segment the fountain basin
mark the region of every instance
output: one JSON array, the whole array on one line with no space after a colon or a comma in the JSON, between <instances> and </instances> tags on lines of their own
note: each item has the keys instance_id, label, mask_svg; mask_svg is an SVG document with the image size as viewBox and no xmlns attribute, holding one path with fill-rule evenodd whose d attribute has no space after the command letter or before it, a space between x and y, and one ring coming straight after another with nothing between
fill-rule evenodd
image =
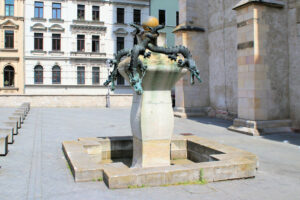
<instances>
[{"instance_id":1,"label":"fountain basin","mask_svg":"<svg viewBox=\"0 0 300 200\"><path fill-rule=\"evenodd\" d=\"M88 181L103 180L108 187L112 189L151 186L158 186L185 183L191 183L199 181L203 181L203 183L244 178L249 178L255 176L258 163L257 157L253 154L240 149L225 145L209 140L192 135L193 136L173 135L171 142L171 147L170 151L171 161L171 165L162 167L130 168L133 157L133 139L131 136L123 137L78 138L78 141L64 141L62 148L76 182Z\"/></svg>"}]
</instances>

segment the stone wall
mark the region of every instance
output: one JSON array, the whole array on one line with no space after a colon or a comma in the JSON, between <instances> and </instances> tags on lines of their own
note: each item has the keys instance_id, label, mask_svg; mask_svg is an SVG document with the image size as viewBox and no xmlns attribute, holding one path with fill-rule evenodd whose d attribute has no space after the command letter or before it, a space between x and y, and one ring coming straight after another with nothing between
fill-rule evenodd
<instances>
[{"instance_id":1,"label":"stone wall","mask_svg":"<svg viewBox=\"0 0 300 200\"><path fill-rule=\"evenodd\" d=\"M211 111L208 115L228 118L228 114L233 117L237 115L237 64L236 60L237 56L237 44L236 13L232 9L239 0L222 1L216 0L205 1L179 0L180 12L180 24L204 28L206 32L197 32L189 31L182 33L176 33L176 44L182 44L188 47L191 51L201 74L202 84L197 83L193 86L189 86L189 77L187 76L180 82L176 86L176 104L177 110L202 110ZM213 109L200 109L210 107Z\"/></svg>"},{"instance_id":2,"label":"stone wall","mask_svg":"<svg viewBox=\"0 0 300 200\"><path fill-rule=\"evenodd\" d=\"M264 47L266 54L264 64L269 68L268 71L267 80L269 80L270 88L268 94L269 96L267 105L268 107L268 111L267 115L269 120L284 119L289 119L289 69L289 58L288 35L288 28L287 13L288 7L286 6L282 9L276 9L268 7L263 11L263 15L262 19L266 25L266 28L265 39L262 39L262 42L265 42Z\"/></svg>"},{"instance_id":3,"label":"stone wall","mask_svg":"<svg viewBox=\"0 0 300 200\"><path fill-rule=\"evenodd\" d=\"M0 71L0 94L23 94L24 86L24 79L23 60L24 54L23 49L24 37L23 39L24 31L24 9L23 11L24 4L24 0L14 0L14 11L13 16L6 16L4 6L5 1L1 1L2 5L0 11ZM6 66L11 66L14 70L14 82L12 86L4 86L4 70ZM7 30L13 31L13 48L5 48L5 31L9 31Z\"/></svg>"},{"instance_id":4,"label":"stone wall","mask_svg":"<svg viewBox=\"0 0 300 200\"><path fill-rule=\"evenodd\" d=\"M217 115L221 113L235 115L237 114L237 64L236 60L237 56L237 39L236 16L236 12L232 9L240 0L228 0L224 1L214 0L209 0L209 9L208 13L209 17L208 25L209 57L209 84L210 106L215 109Z\"/></svg>"},{"instance_id":5,"label":"stone wall","mask_svg":"<svg viewBox=\"0 0 300 200\"><path fill-rule=\"evenodd\" d=\"M106 95L5 95L7 96L2 95L0 98L0 107L15 107L19 105L24 102L30 102L31 107L106 107ZM132 99L132 95L111 95L110 100L111 107L131 107Z\"/></svg>"},{"instance_id":6,"label":"stone wall","mask_svg":"<svg viewBox=\"0 0 300 200\"><path fill-rule=\"evenodd\" d=\"M205 29L205 32L195 32L187 30L186 32L176 33L176 40L177 44L183 44L189 47L195 59L203 79L203 83L195 86L188 86L188 78L184 79L176 85L176 106L185 110L202 110L198 107L211 107L209 115L220 117L237 116L241 106L239 102L239 97L243 97L242 91L238 91L239 81L239 69L238 64L242 66L239 56L244 59L242 54L238 55L238 41L253 41L254 47L259 49L252 49L249 55L243 56L248 59L244 61L247 69L246 80L253 80L253 87L257 89L263 89L258 85L263 85L265 98L257 99L258 95L257 90L248 107L254 111L252 119L249 115L244 119L257 120L271 120L292 119L294 127L300 128L300 54L300 0L278 0L280 1L266 0L261 2L233 0L212 0L208 1L200 0L196 1L190 0L179 0L180 11L180 23L185 25L201 27ZM253 5L261 5L261 9L258 7L251 11L262 10L262 14L259 18L255 17L255 13L248 13L253 16L253 21L258 20L258 26L261 29L255 31L259 34L254 36L254 30L248 30L248 35L253 38L243 38L238 35L238 22L246 22L245 19L238 19L237 11L232 9L239 3L246 3L250 3L245 7ZM264 68L265 70L258 70L254 73L249 69L254 66L248 66L247 62L252 60L254 55L254 60L255 68ZM273 4L283 4L283 8L276 6ZM249 82L244 81L248 87L252 87ZM255 60L261 57L263 60ZM246 93L247 97L252 94ZM259 57L255 57L256 53Z\"/></svg>"},{"instance_id":7,"label":"stone wall","mask_svg":"<svg viewBox=\"0 0 300 200\"><path fill-rule=\"evenodd\" d=\"M199 112L203 113L202 108L209 107L209 78L208 51L208 33L205 31L184 31L176 31L176 45L182 45L188 47L191 52L201 74L202 83L199 83L196 79L195 85L191 86L190 83L190 78L189 74L179 81L176 85L175 91L176 101L175 100L176 106L175 111L186 113L197 109ZM179 2L180 12L179 10L180 18L180 26L191 26L204 28L205 30L209 27L207 25L208 17L207 13L208 3L207 1L203 1L199 7L199 2L190 0L180 0Z\"/></svg>"},{"instance_id":8,"label":"stone wall","mask_svg":"<svg viewBox=\"0 0 300 200\"><path fill-rule=\"evenodd\" d=\"M293 127L300 129L300 72L300 17L300 0L290 0L288 10L288 28L289 50L289 88L290 110L290 116L293 121Z\"/></svg>"}]
</instances>

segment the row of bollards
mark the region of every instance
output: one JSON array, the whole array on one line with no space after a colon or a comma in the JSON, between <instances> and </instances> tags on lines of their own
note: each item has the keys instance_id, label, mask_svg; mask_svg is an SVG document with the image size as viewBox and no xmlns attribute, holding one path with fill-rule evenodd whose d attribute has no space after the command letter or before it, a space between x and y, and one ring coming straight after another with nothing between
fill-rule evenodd
<instances>
[{"instance_id":1,"label":"row of bollards","mask_svg":"<svg viewBox=\"0 0 300 200\"><path fill-rule=\"evenodd\" d=\"M8 119L10 120L8 121L3 123L0 127L0 156L6 156L8 152L8 144L13 144L14 142L14 135L17 135L19 130L24 122L25 119L30 109L30 103L23 103L14 111Z\"/></svg>"}]
</instances>

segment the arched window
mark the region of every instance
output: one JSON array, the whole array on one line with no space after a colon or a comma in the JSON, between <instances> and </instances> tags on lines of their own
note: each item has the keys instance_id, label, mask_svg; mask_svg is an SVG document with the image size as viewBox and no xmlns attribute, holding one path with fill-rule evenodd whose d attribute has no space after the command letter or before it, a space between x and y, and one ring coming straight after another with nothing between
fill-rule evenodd
<instances>
[{"instance_id":1,"label":"arched window","mask_svg":"<svg viewBox=\"0 0 300 200\"><path fill-rule=\"evenodd\" d=\"M41 65L37 65L36 67L35 65L34 72L34 83L37 84L42 84L43 82L43 67Z\"/></svg>"},{"instance_id":2,"label":"arched window","mask_svg":"<svg viewBox=\"0 0 300 200\"><path fill-rule=\"evenodd\" d=\"M61 82L61 68L59 66L55 65L52 69L52 84L60 84Z\"/></svg>"},{"instance_id":3,"label":"arched window","mask_svg":"<svg viewBox=\"0 0 300 200\"><path fill-rule=\"evenodd\" d=\"M14 87L14 76L15 72L13 67L11 66L6 66L4 69L4 87Z\"/></svg>"}]
</instances>

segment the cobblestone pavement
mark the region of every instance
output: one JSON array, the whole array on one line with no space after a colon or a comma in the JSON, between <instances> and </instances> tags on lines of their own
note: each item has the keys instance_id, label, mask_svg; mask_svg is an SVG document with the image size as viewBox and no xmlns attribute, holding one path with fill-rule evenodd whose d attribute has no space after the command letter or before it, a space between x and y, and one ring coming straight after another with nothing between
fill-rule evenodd
<instances>
[{"instance_id":1,"label":"cobblestone pavement","mask_svg":"<svg viewBox=\"0 0 300 200\"><path fill-rule=\"evenodd\" d=\"M148 187L136 189L109 190L103 182L97 182L75 183L67 165L61 149L62 140L75 140L80 137L113 136L123 136L130 135L129 109L87 109L75 108L71 109L63 108L32 108L19 134L15 138L15 143L9 146L9 154L5 157L0 157L0 200L62 200L69 200L134 199L165 200L186 199L217 200L221 199L228 200L300 200L300 134L278 134L265 137L252 137L228 131L226 128L231 124L227 121L207 118L183 119L175 118L175 133L192 133L199 136L209 138L222 143L243 149L258 155L260 164L256 178L252 179L239 180L211 183L204 185L197 185L162 187ZM13 110L1 108L0 122L4 121Z\"/></svg>"}]
</instances>

